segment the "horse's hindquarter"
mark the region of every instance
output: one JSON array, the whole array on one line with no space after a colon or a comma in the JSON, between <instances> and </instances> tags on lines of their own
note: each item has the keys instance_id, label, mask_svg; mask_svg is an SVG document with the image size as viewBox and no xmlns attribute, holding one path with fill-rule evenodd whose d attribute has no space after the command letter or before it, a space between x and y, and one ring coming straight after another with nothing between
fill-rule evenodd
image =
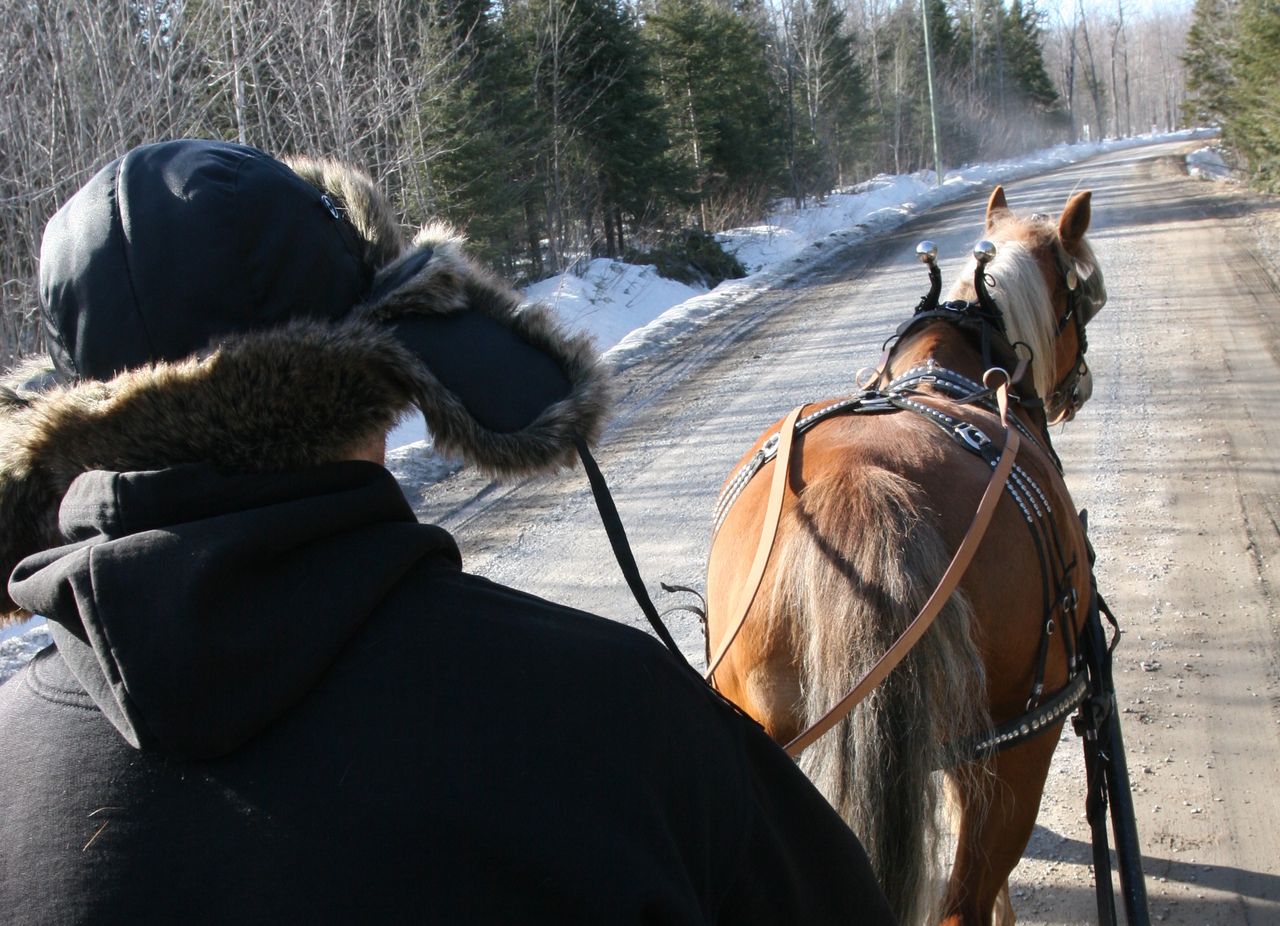
<instances>
[{"instance_id":1,"label":"horse's hindquarter","mask_svg":"<svg viewBox=\"0 0 1280 926\"><path fill-rule=\"evenodd\" d=\"M813 520L806 504L825 494L820 486L838 481L841 529L854 535L883 499L876 497L877 472L897 475L912 486L921 518L929 519L942 537L948 559L962 541L991 476L991 466L916 413L903 412L839 415L796 437L782 519L791 528L812 530ZM1023 712L1036 676L1045 613L1041 561L1021 510L1007 490L960 587L974 611L973 635L984 661L993 722L1001 723ZM762 723L776 739L785 740L800 732L800 657L806 641L795 639L794 628L770 597L780 578L776 573L785 532L782 528L754 604L715 676L718 687ZM708 636L713 652L728 629L725 625L754 557L774 470L770 462L743 489L714 540L708 570ZM1046 455L1024 437L1017 463L1044 494L1053 512L1064 559L1077 562L1074 578L1081 601L1087 601L1088 567L1078 523L1064 484ZM998 418L983 410L930 396L928 403L954 418L967 420L1001 443L1003 439ZM1066 679L1064 648L1057 639L1051 641L1045 669L1046 692L1055 691ZM776 422L744 457L746 461L779 426ZM1057 592L1057 574L1048 578L1050 593ZM878 577L866 575L859 577L873 587ZM853 576L859 563L842 564ZM833 541L845 548L857 540ZM891 555L906 556L912 552L902 548Z\"/></svg>"}]
</instances>

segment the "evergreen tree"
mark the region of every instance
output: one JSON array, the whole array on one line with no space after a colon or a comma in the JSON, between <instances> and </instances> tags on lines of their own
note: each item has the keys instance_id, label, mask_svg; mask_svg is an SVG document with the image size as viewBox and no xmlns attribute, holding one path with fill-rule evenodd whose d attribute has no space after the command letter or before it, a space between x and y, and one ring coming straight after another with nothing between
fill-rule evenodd
<instances>
[{"instance_id":1,"label":"evergreen tree","mask_svg":"<svg viewBox=\"0 0 1280 926\"><path fill-rule=\"evenodd\" d=\"M1032 2L1012 0L1007 9L1001 0L986 0L970 7L960 29L970 35L968 61L961 67L968 76L968 92L963 104L967 120L982 127L969 157L1001 156L1061 139L1069 133L1070 121L1046 67L1042 47L1041 16Z\"/></svg>"},{"instance_id":2,"label":"evergreen tree","mask_svg":"<svg viewBox=\"0 0 1280 926\"><path fill-rule=\"evenodd\" d=\"M1004 16L1006 71L1006 78L1012 90L1035 114L1046 114L1058 112L1060 103L1059 96L1046 69L1041 44L1040 16L1033 3L1023 5L1022 0L1012 0L1010 8Z\"/></svg>"},{"instance_id":3,"label":"evergreen tree","mask_svg":"<svg viewBox=\"0 0 1280 926\"><path fill-rule=\"evenodd\" d=\"M668 134L679 162L694 178L694 193L701 225L711 231L734 218L757 213L780 186L785 163L785 137L783 115L769 74L764 37L744 15L705 0L664 0L646 20L644 28L656 63Z\"/></svg>"},{"instance_id":4,"label":"evergreen tree","mask_svg":"<svg viewBox=\"0 0 1280 926\"><path fill-rule=\"evenodd\" d=\"M1239 0L1196 0L1193 8L1191 25L1188 31L1186 49L1182 60L1187 69L1187 88L1189 96L1184 106L1183 118L1188 124L1219 123L1230 108L1229 99L1233 78L1229 54L1235 44L1235 21Z\"/></svg>"},{"instance_id":5,"label":"evergreen tree","mask_svg":"<svg viewBox=\"0 0 1280 926\"><path fill-rule=\"evenodd\" d=\"M422 131L424 184L431 202L440 215L466 231L475 251L510 276L536 279L543 274L543 221L541 181L535 166L538 141L544 130L532 101L529 77L519 50L520 37L508 21L491 16L484 0L455 0L439 10L438 26L452 35L457 57L453 70L456 78L447 82L440 97L434 101Z\"/></svg>"},{"instance_id":6,"label":"evergreen tree","mask_svg":"<svg viewBox=\"0 0 1280 926\"><path fill-rule=\"evenodd\" d=\"M1280 58L1280 0L1242 0L1239 11L1237 40L1229 55L1231 80L1228 96L1230 107L1223 124L1224 140L1237 149L1252 172L1254 182L1265 189L1280 190L1280 95L1276 91L1277 62Z\"/></svg>"},{"instance_id":7,"label":"evergreen tree","mask_svg":"<svg viewBox=\"0 0 1280 926\"><path fill-rule=\"evenodd\" d=\"M603 221L606 251L612 257L623 253L625 218L634 224L658 209L668 197L667 190L679 183L679 175L667 157L668 141L661 120L660 101L651 89L651 67L635 19L618 0L576 0L571 8L578 21L573 33L578 53L571 58L565 72L569 87L570 116L577 124L588 176L584 185L592 194L584 205L589 232L593 229L596 212Z\"/></svg>"}]
</instances>

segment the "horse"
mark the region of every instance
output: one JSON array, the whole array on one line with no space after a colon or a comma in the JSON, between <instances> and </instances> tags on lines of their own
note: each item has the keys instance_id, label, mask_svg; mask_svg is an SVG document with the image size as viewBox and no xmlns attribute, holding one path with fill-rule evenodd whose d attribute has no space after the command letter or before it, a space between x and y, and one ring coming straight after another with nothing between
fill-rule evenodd
<instances>
[{"instance_id":1,"label":"horse","mask_svg":"<svg viewBox=\"0 0 1280 926\"><path fill-rule=\"evenodd\" d=\"M1008 480L991 492L990 523L963 577L926 633L864 701L798 755L802 767L862 840L900 921L987 924L998 912L1011 918L1007 879L1028 843L1080 660L1076 648L1091 585L1090 550L1049 440L1049 425L1071 419L1091 394L1084 327L1107 300L1098 264L1085 236L1092 215L1088 190L1071 196L1059 218L1015 216L1000 186L987 202L984 241L943 305L936 302L941 280L924 243L934 282L930 296L901 328L856 397L805 405L792 416L790 459L778 476L779 421L764 432L725 481L707 567L707 655L710 681L781 743L792 743L828 712L911 625L962 540L1006 443L1016 454ZM952 810L955 856L943 891L938 874L941 796ZM1012 380L1020 360L1024 369L1010 390L1005 420L983 378L990 368ZM771 483L776 483L775 535L764 543ZM748 582L754 560L764 563L757 582Z\"/></svg>"}]
</instances>

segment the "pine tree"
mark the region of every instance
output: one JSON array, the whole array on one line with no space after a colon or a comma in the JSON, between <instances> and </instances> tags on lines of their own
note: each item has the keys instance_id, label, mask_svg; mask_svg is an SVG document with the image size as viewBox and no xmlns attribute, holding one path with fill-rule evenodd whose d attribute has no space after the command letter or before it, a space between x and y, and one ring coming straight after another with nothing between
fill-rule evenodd
<instances>
[{"instance_id":1,"label":"pine tree","mask_svg":"<svg viewBox=\"0 0 1280 926\"><path fill-rule=\"evenodd\" d=\"M433 208L444 218L466 231L477 254L512 277L539 278L543 273L543 221L541 181L535 166L537 146L543 131L536 108L532 105L530 83L519 48L520 37L507 19L491 16L484 0L458 0L440 9L437 25L451 34L456 51L455 76L433 103L421 131L423 184Z\"/></svg>"},{"instance_id":2,"label":"pine tree","mask_svg":"<svg viewBox=\"0 0 1280 926\"><path fill-rule=\"evenodd\" d=\"M694 178L694 197L701 226L711 231L736 218L758 213L779 186L785 162L784 120L769 72L763 36L744 15L705 0L663 0L643 27L656 63L666 125L676 158Z\"/></svg>"},{"instance_id":3,"label":"pine tree","mask_svg":"<svg viewBox=\"0 0 1280 926\"><path fill-rule=\"evenodd\" d=\"M1250 169L1255 183L1264 189L1280 190L1280 97L1276 90L1276 63L1280 58L1280 0L1242 0L1239 12L1237 42L1228 55L1231 77L1228 96L1230 106L1223 123L1224 139L1238 150Z\"/></svg>"},{"instance_id":4,"label":"pine tree","mask_svg":"<svg viewBox=\"0 0 1280 926\"><path fill-rule=\"evenodd\" d=\"M1040 15L1032 2L1024 6L1021 0L1013 0L1004 20L1006 75L1011 91L1035 113L1044 114L1056 112L1059 108L1059 96L1046 69L1041 46Z\"/></svg>"},{"instance_id":5,"label":"pine tree","mask_svg":"<svg viewBox=\"0 0 1280 926\"><path fill-rule=\"evenodd\" d=\"M678 174L667 159L668 141L661 121L660 101L651 89L651 67L634 16L616 0L576 0L571 7L579 22L573 32L579 54L571 58L565 73L570 89L571 118L575 119L588 173L584 186L591 194L583 205L589 228L593 227L596 212L604 224L605 250L611 256L619 256L625 248L624 230L628 217L633 225L663 205L669 188L678 183Z\"/></svg>"},{"instance_id":6,"label":"pine tree","mask_svg":"<svg viewBox=\"0 0 1280 926\"><path fill-rule=\"evenodd\" d=\"M1235 23L1239 0L1196 0L1192 15L1192 23L1187 35L1187 46L1182 60L1187 69L1187 89L1190 95L1184 105L1183 120L1189 124L1219 123L1230 109L1229 101L1233 79L1229 53L1235 44Z\"/></svg>"}]
</instances>

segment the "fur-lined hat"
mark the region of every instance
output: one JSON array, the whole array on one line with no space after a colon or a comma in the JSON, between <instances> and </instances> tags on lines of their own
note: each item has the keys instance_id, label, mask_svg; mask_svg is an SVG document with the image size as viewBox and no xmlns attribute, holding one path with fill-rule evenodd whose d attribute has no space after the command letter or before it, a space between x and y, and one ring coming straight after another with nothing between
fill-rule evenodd
<instances>
[{"instance_id":1,"label":"fur-lined hat","mask_svg":"<svg viewBox=\"0 0 1280 926\"><path fill-rule=\"evenodd\" d=\"M33 378L30 364L0 389L0 567L6 576L24 556L59 542L57 507L72 479L87 470L153 468L204 461L234 472L315 466L393 422L417 404L439 448L497 475L522 474L569 464L577 442L594 442L606 416L607 388L587 337L565 335L542 306L521 310L519 297L463 256L461 240L440 226L425 227L408 243L386 200L366 174L336 162L301 159L284 163L250 147L210 141L182 140L138 147L101 170L49 221L41 251L41 311L55 374ZM40 391L18 385L42 378L58 384Z\"/></svg>"}]
</instances>

